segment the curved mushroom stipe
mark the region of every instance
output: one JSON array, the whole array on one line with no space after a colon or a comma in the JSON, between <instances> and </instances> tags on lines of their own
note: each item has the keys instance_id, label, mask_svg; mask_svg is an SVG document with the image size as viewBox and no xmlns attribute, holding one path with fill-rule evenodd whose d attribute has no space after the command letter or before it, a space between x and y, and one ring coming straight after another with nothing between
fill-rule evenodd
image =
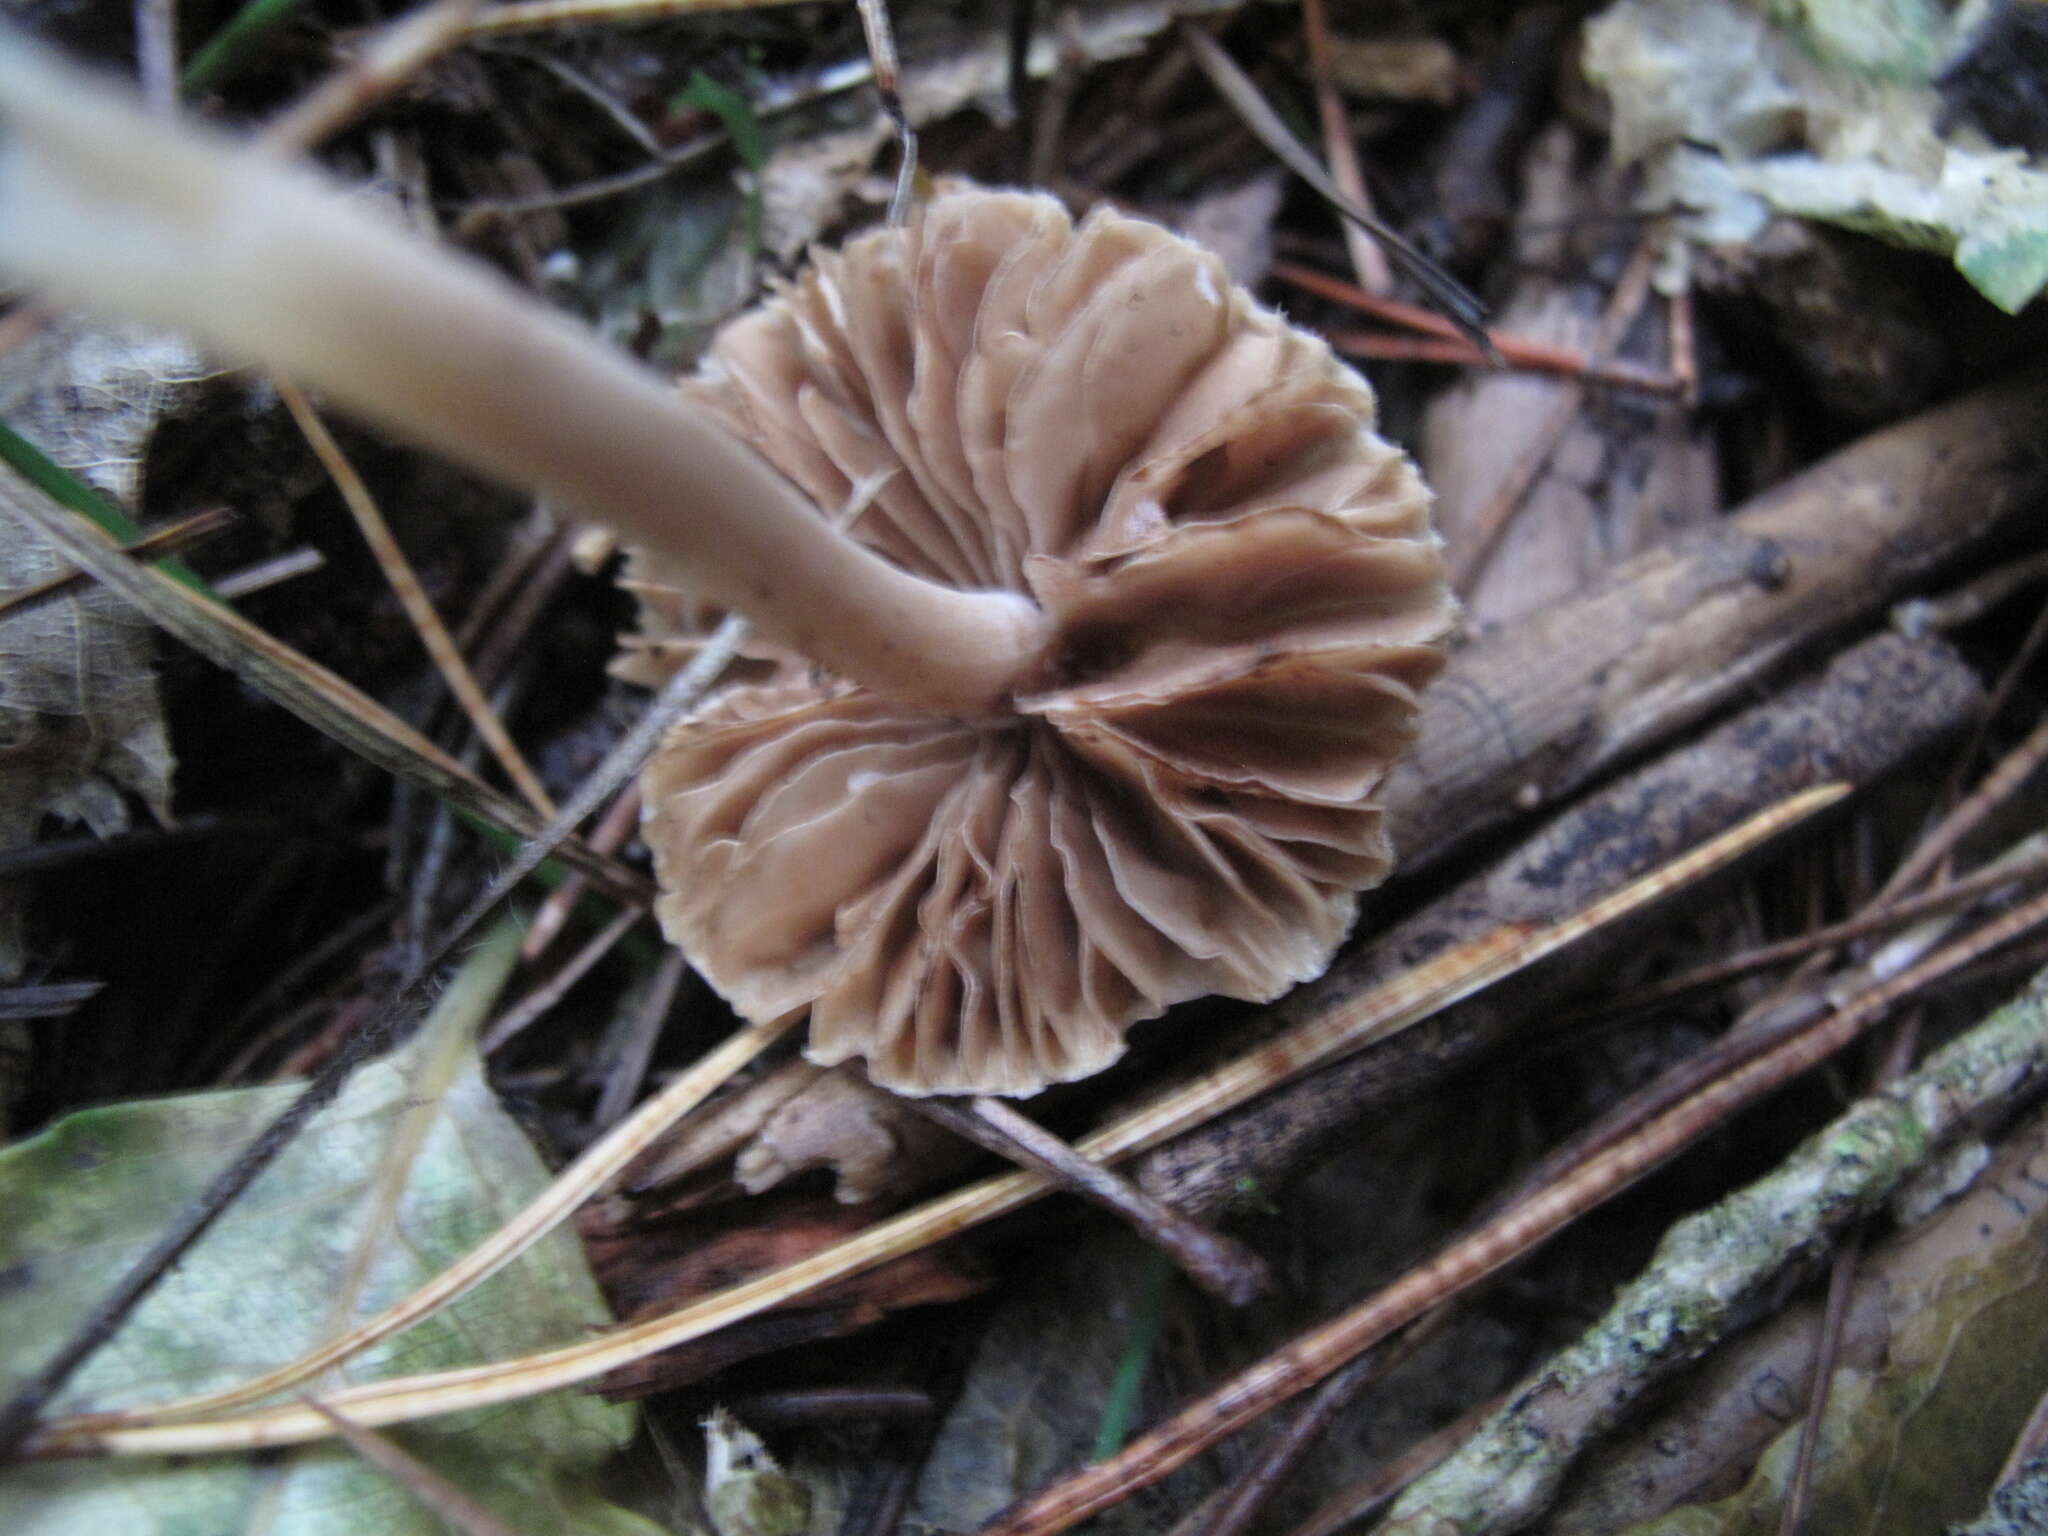
<instances>
[{"instance_id":1,"label":"curved mushroom stipe","mask_svg":"<svg viewBox=\"0 0 2048 1536\"><path fill-rule=\"evenodd\" d=\"M1413 733L1419 691L1437 671L1455 616L1422 482L1404 455L1374 434L1372 392L1325 347L1232 287L1215 257L1151 223L1100 210L1078 224L1046 196L963 189L941 194L906 228L859 237L720 334L687 391L828 509L875 471L896 469L851 532L908 571L946 585L1028 594L1052 623L1041 667L996 719L951 718L797 666L729 689L669 735L643 784L665 928L740 1012L755 1019L810 1005L809 1056L826 1065L863 1055L874 1081L905 1093L1030 1093L1114 1062L1130 1023L1210 992L1261 1001L1321 972L1391 857L1375 792ZM641 637L642 662L665 641Z\"/></svg>"}]
</instances>

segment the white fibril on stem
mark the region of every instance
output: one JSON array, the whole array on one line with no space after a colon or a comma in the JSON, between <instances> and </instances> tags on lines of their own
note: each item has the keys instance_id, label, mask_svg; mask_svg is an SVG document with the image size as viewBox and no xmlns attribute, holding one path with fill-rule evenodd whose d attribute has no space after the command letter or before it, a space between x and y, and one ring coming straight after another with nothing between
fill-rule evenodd
<instances>
[{"instance_id":1,"label":"white fibril on stem","mask_svg":"<svg viewBox=\"0 0 2048 1536\"><path fill-rule=\"evenodd\" d=\"M767 635L874 689L961 715L998 711L1045 644L1048 628L1036 605L1016 593L955 591L905 573L828 525L799 490L725 430L685 407L667 384L476 262L418 240L374 208L244 142L145 113L132 95L70 65L16 32L0 29L0 277L61 302L181 329L233 358L261 363L319 390L352 412L493 477L538 491L684 564L704 599L747 614Z\"/></svg>"}]
</instances>

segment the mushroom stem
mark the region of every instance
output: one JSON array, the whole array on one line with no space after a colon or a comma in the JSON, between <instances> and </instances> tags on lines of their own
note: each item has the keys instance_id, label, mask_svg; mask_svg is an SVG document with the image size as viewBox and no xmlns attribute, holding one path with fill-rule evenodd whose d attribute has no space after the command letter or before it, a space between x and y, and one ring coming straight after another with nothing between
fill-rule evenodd
<instances>
[{"instance_id":1,"label":"mushroom stem","mask_svg":"<svg viewBox=\"0 0 2048 1536\"><path fill-rule=\"evenodd\" d=\"M0 272L60 299L186 330L213 346L310 384L355 413L489 475L531 488L685 564L704 599L746 614L765 634L872 688L960 715L996 711L1042 649L1048 628L1036 606L1018 594L947 589L904 572L831 527L793 485L723 429L686 409L667 385L475 262L432 247L305 173L278 166L259 149L144 114L135 102L15 34L0 34Z\"/></svg>"}]
</instances>

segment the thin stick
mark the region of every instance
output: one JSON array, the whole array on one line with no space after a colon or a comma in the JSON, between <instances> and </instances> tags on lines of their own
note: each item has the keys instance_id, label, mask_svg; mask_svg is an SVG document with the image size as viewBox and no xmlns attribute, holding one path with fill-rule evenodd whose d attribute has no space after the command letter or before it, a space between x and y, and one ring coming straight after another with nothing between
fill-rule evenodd
<instances>
[{"instance_id":1,"label":"thin stick","mask_svg":"<svg viewBox=\"0 0 2048 1536\"><path fill-rule=\"evenodd\" d=\"M554 817L557 807L500 721L469 668L364 482L301 390L287 379L274 380L279 395L343 498L392 591L448 687L490 753L528 804L544 817Z\"/></svg>"},{"instance_id":2,"label":"thin stick","mask_svg":"<svg viewBox=\"0 0 2048 1536\"><path fill-rule=\"evenodd\" d=\"M1901 998L2048 919L2048 895L1981 928L1906 973L1689 1098L1611 1149L1515 1204L1361 1304L1305 1333L1202 1397L1110 1458L1088 1466L1024 1501L984 1528L981 1536L1052 1536L1162 1478L1428 1309L1476 1284L1649 1173L1735 1113L1849 1044Z\"/></svg>"},{"instance_id":3,"label":"thin stick","mask_svg":"<svg viewBox=\"0 0 2048 1536\"><path fill-rule=\"evenodd\" d=\"M609 1068L590 1123L600 1129L618 1120L626 1111L644 1080L655 1049L689 968L683 951L670 947L663 952L641 998L635 1008L622 1050Z\"/></svg>"},{"instance_id":4,"label":"thin stick","mask_svg":"<svg viewBox=\"0 0 2048 1536\"><path fill-rule=\"evenodd\" d=\"M1333 183L1362 210L1373 211L1347 110L1337 86L1323 0L1303 0L1303 25L1311 77L1317 101L1325 154ZM1391 292L1393 277L1386 257L1373 239L1357 222L1342 220L1342 228L1358 284L1367 291L1383 295Z\"/></svg>"},{"instance_id":5,"label":"thin stick","mask_svg":"<svg viewBox=\"0 0 2048 1536\"><path fill-rule=\"evenodd\" d=\"M433 60L463 40L482 7L482 0L432 0L427 4L376 29L361 45L352 61L330 75L266 125L258 141L281 153L298 152L318 146L397 90Z\"/></svg>"},{"instance_id":6,"label":"thin stick","mask_svg":"<svg viewBox=\"0 0 2048 1536\"><path fill-rule=\"evenodd\" d=\"M591 937L551 978L537 986L481 1035L479 1054L489 1057L555 1006L565 994L647 914L645 907L631 906L621 909L603 929Z\"/></svg>"},{"instance_id":7,"label":"thin stick","mask_svg":"<svg viewBox=\"0 0 2048 1536\"><path fill-rule=\"evenodd\" d=\"M1509 369L1562 376L1589 383L1658 396L1672 396L1681 392L1677 378L1627 361L1603 360L1565 349L1555 349L1553 354L1532 353L1518 357L1502 348L1501 359ZM1464 340L1364 331L1325 332L1331 346L1345 355L1366 360L1428 362L1464 366L1496 366ZM1502 332L1490 332L1498 344Z\"/></svg>"},{"instance_id":8,"label":"thin stick","mask_svg":"<svg viewBox=\"0 0 2048 1536\"><path fill-rule=\"evenodd\" d=\"M1271 1279L1265 1261L1237 1241L1186 1216L1081 1153L1005 1101L981 1095L966 1106L944 1099L907 1100L937 1123L1117 1216L1167 1256L1206 1292L1235 1306L1245 1305L1262 1294Z\"/></svg>"},{"instance_id":9,"label":"thin stick","mask_svg":"<svg viewBox=\"0 0 2048 1536\"><path fill-rule=\"evenodd\" d=\"M238 570L212 582L215 595L226 601L233 601L324 568L325 556L316 548L302 547L278 556Z\"/></svg>"},{"instance_id":10,"label":"thin stick","mask_svg":"<svg viewBox=\"0 0 2048 1536\"><path fill-rule=\"evenodd\" d=\"M1409 1485L1442 1462L1508 1401L1505 1394L1485 1401L1422 1440L1360 1482L1336 1493L1287 1536L1330 1536L1377 1511Z\"/></svg>"},{"instance_id":11,"label":"thin stick","mask_svg":"<svg viewBox=\"0 0 2048 1536\"><path fill-rule=\"evenodd\" d=\"M1078 1144L1084 1156L1112 1162L1161 1143L1298 1075L1403 1029L1723 866L1843 798L1849 787L1826 784L1791 797L1568 918L1547 926L1515 925L1446 952L1255 1049L1229 1065L1132 1112ZM596 1377L1015 1210L1046 1192L1044 1180L1021 1172L983 1181L883 1221L801 1261L600 1337L514 1360L369 1383L338 1392L334 1399L365 1424L383 1424L513 1400ZM208 1422L165 1423L166 1409L136 1409L58 1421L38 1436L37 1451L156 1454L294 1443L328 1433L323 1420L289 1405Z\"/></svg>"},{"instance_id":12,"label":"thin stick","mask_svg":"<svg viewBox=\"0 0 2048 1536\"><path fill-rule=\"evenodd\" d=\"M1958 753L1941 790L1932 802L1936 806L1953 805L1960 794L1965 777L1978 759L1992 727L2001 717L2014 692L2029 673L2044 644L2048 642L2048 600L2039 605L2025 636L2007 663L1987 699L1969 739Z\"/></svg>"},{"instance_id":13,"label":"thin stick","mask_svg":"<svg viewBox=\"0 0 2048 1536\"><path fill-rule=\"evenodd\" d=\"M455 1484L385 1436L357 1424L315 1397L305 1396L302 1401L331 1424L337 1437L363 1457L405 1487L425 1508L465 1536L523 1536Z\"/></svg>"},{"instance_id":14,"label":"thin stick","mask_svg":"<svg viewBox=\"0 0 2048 1536\"><path fill-rule=\"evenodd\" d=\"M1450 562L1453 586L1466 593L1484 571L1514 517L1584 405L1585 391L1577 382L1563 385L1550 411L1542 419L1533 439L1488 502L1474 515L1453 552ZM1590 352L1598 360L1616 351L1646 300L1659 246L1652 237L1641 240L1608 300L1594 331Z\"/></svg>"},{"instance_id":15,"label":"thin stick","mask_svg":"<svg viewBox=\"0 0 2048 1536\"><path fill-rule=\"evenodd\" d=\"M1679 285L1668 301L1667 332L1671 373L1680 384L1680 396L1687 409L1697 409L1700 395L1694 302L1691 275L1690 247L1681 240L1674 243L1682 269Z\"/></svg>"},{"instance_id":16,"label":"thin stick","mask_svg":"<svg viewBox=\"0 0 2048 1536\"><path fill-rule=\"evenodd\" d=\"M186 549L227 528L234 518L225 508L206 510L169 525L147 537L121 546L121 552L136 560L152 561ZM89 581L89 574L74 567L60 572L33 585L0 595L0 619L24 613L65 595Z\"/></svg>"},{"instance_id":17,"label":"thin stick","mask_svg":"<svg viewBox=\"0 0 2048 1536\"><path fill-rule=\"evenodd\" d=\"M1983 778L1971 795L1957 805L1913 852L1888 881L1877 899L1881 902L1920 883L1953 852L1957 845L2013 794L2048 758L2048 719L2038 725Z\"/></svg>"},{"instance_id":18,"label":"thin stick","mask_svg":"<svg viewBox=\"0 0 2048 1536\"><path fill-rule=\"evenodd\" d=\"M521 947L521 959L532 964L553 942L588 889L588 882L580 873L572 872L561 886L550 892L537 912ZM641 804L638 783L626 785L586 839L593 850L607 854L616 853L639 824Z\"/></svg>"},{"instance_id":19,"label":"thin stick","mask_svg":"<svg viewBox=\"0 0 2048 1536\"><path fill-rule=\"evenodd\" d=\"M1315 1442L1366 1386L1409 1357L1452 1310L1444 1307L1419 1321L1390 1346L1365 1352L1323 1381L1291 1420L1268 1438L1252 1464L1238 1479L1175 1530L1171 1536L1238 1536L1283 1486Z\"/></svg>"},{"instance_id":20,"label":"thin stick","mask_svg":"<svg viewBox=\"0 0 2048 1536\"><path fill-rule=\"evenodd\" d=\"M2048 839L2037 835L2006 858L1919 896L1884 905L1872 903L1850 919L1718 960L1616 997L1592 1011L1591 1017L1604 1018L1635 1012L1680 996L1895 928L1929 915L1964 906L1987 894L2048 874Z\"/></svg>"}]
</instances>

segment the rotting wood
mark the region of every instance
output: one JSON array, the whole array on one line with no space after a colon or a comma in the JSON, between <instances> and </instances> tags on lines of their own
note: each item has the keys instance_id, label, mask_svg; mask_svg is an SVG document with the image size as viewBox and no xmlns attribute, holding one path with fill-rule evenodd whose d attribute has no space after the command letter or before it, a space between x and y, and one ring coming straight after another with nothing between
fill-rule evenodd
<instances>
[{"instance_id":1,"label":"rotting wood","mask_svg":"<svg viewBox=\"0 0 2048 1536\"><path fill-rule=\"evenodd\" d=\"M2048 372L2037 368L1858 441L1782 484L1711 529L1627 561L1582 597L1477 640L1457 655L1425 701L1417 748L1389 779L1385 795L1404 870L1412 870L1527 811L1560 800L1632 756L1722 708L1821 638L1865 620L2048 493Z\"/></svg>"},{"instance_id":2,"label":"rotting wood","mask_svg":"<svg viewBox=\"0 0 2048 1536\"><path fill-rule=\"evenodd\" d=\"M1969 722L1983 695L1974 673L1946 643L1884 633L1848 651L1818 676L1726 722L1696 742L1644 767L1569 810L1503 861L1455 888L1272 1010L1290 1024L1339 1006L1367 988L1464 940L1515 921L1544 920L1577 906L1793 791L1828 777L1867 783ZM1386 1105L1411 1097L1524 1029L1533 1008L1595 975L1640 930L1625 922L1584 942L1517 983L1510 996L1494 991L1467 1000L1427 1024L1328 1067L1143 1157L1136 1171L1140 1185L1186 1211L1214 1212L1312 1162Z\"/></svg>"}]
</instances>

